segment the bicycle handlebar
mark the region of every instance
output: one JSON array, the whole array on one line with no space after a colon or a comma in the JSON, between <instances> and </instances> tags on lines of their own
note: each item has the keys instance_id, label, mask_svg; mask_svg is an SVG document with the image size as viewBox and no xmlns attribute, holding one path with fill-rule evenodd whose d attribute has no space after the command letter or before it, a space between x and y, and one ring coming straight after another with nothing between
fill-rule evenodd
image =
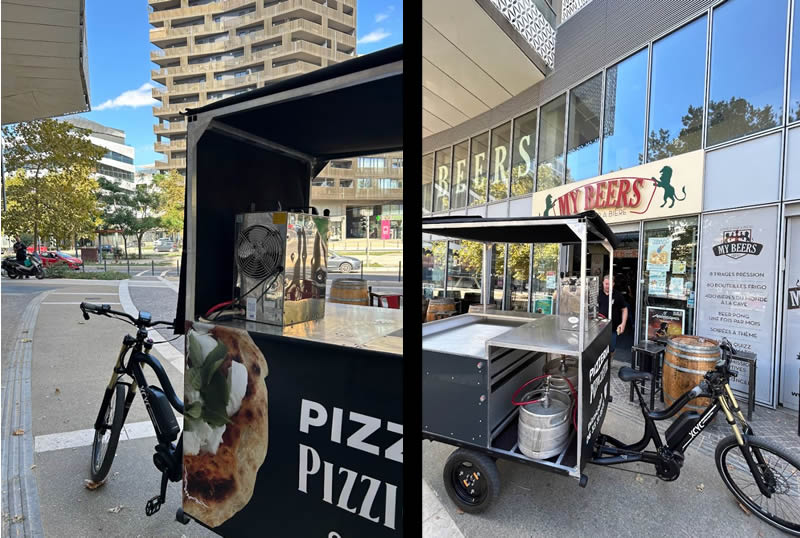
<instances>
[{"instance_id":1,"label":"bicycle handlebar","mask_svg":"<svg viewBox=\"0 0 800 538\"><path fill-rule=\"evenodd\" d=\"M158 321L150 321L141 317L135 318L128 313L112 310L108 304L98 305L81 301L80 308L83 313L84 319L89 320L89 313L92 313L96 315L103 315L107 316L111 314L124 317L130 320L132 324L138 327L152 327L159 325L174 326L174 322L160 320Z\"/></svg>"}]
</instances>

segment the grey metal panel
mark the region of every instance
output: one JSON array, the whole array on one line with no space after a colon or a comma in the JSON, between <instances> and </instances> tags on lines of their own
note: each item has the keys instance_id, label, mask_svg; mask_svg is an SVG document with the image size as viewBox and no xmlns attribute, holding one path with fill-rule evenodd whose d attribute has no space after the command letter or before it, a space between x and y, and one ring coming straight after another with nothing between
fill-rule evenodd
<instances>
[{"instance_id":1,"label":"grey metal panel","mask_svg":"<svg viewBox=\"0 0 800 538\"><path fill-rule=\"evenodd\" d=\"M780 200L780 180L782 137L780 132L706 153L703 210L708 211L773 202ZM755 180L759 188L753 188Z\"/></svg>"},{"instance_id":2,"label":"grey metal panel","mask_svg":"<svg viewBox=\"0 0 800 538\"><path fill-rule=\"evenodd\" d=\"M557 28L555 70L542 81L492 109L451 129L437 133L423 140L423 153L460 142L464 139L524 113L540 105L611 63L645 46L649 40L670 30L705 10L717 0L594 0Z\"/></svg>"},{"instance_id":3,"label":"grey metal panel","mask_svg":"<svg viewBox=\"0 0 800 538\"><path fill-rule=\"evenodd\" d=\"M479 215L485 217L486 215L486 208L485 204L480 206L472 207L467 209L467 214L470 215Z\"/></svg>"},{"instance_id":4,"label":"grey metal panel","mask_svg":"<svg viewBox=\"0 0 800 538\"><path fill-rule=\"evenodd\" d=\"M527 196L525 197L511 200L509 204L509 217L523 217L532 216L532 196Z\"/></svg>"},{"instance_id":5,"label":"grey metal panel","mask_svg":"<svg viewBox=\"0 0 800 538\"><path fill-rule=\"evenodd\" d=\"M786 159L784 200L800 199L800 128L788 130L786 150Z\"/></svg>"},{"instance_id":6,"label":"grey metal panel","mask_svg":"<svg viewBox=\"0 0 800 538\"><path fill-rule=\"evenodd\" d=\"M463 216L467 215L467 210L462 208L462 209L450 211L450 215L455 216Z\"/></svg>"},{"instance_id":7,"label":"grey metal panel","mask_svg":"<svg viewBox=\"0 0 800 538\"><path fill-rule=\"evenodd\" d=\"M488 217L508 217L508 201L502 201L504 202L495 203L488 205L487 211Z\"/></svg>"},{"instance_id":8,"label":"grey metal panel","mask_svg":"<svg viewBox=\"0 0 800 538\"><path fill-rule=\"evenodd\" d=\"M488 404L485 397L488 390L486 380L488 369L483 361L430 351L422 351L422 387L423 431L437 434L465 442L488 446L487 431ZM482 367L478 369L478 362L483 363Z\"/></svg>"}]
</instances>

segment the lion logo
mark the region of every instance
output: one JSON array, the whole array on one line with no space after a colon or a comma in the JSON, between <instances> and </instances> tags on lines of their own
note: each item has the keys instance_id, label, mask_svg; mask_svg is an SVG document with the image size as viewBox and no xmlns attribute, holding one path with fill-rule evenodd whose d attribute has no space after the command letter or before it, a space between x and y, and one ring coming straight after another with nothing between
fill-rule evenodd
<instances>
[{"instance_id":1,"label":"lion logo","mask_svg":"<svg viewBox=\"0 0 800 538\"><path fill-rule=\"evenodd\" d=\"M555 204L552 199L552 195L548 194L545 201L546 205L546 208L544 212L544 216L550 216L549 214L550 210L554 208Z\"/></svg>"},{"instance_id":2,"label":"lion logo","mask_svg":"<svg viewBox=\"0 0 800 538\"><path fill-rule=\"evenodd\" d=\"M681 201L685 200L686 196L685 190L685 186L682 188L683 198L677 198L675 192L675 188L671 185L672 169L670 166L664 166L660 171L660 180L657 181L654 177L650 177L655 183L656 187L660 187L664 189L664 193L663 198L664 202L660 207L664 207L669 202L671 202L669 207L672 208L676 200Z\"/></svg>"}]
</instances>

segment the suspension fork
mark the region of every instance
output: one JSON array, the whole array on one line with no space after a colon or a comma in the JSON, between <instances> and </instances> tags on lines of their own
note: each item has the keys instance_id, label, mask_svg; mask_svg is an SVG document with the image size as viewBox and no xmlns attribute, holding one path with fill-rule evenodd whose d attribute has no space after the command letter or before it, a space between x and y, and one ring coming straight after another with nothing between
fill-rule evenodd
<instances>
[{"instance_id":1,"label":"suspension fork","mask_svg":"<svg viewBox=\"0 0 800 538\"><path fill-rule=\"evenodd\" d=\"M727 421L734 433L740 450L757 485L762 494L771 499L771 493L764 481L759 465L763 466L765 463L763 456L758 449L751 449L747 437L741 433L735 418L739 418L744 426L745 434L752 433L752 431L745 419L728 383L724 384L725 394L721 394L718 399ZM727 400L730 399L730 408ZM753 457L755 454L755 461Z\"/></svg>"},{"instance_id":2,"label":"suspension fork","mask_svg":"<svg viewBox=\"0 0 800 538\"><path fill-rule=\"evenodd\" d=\"M114 391L114 388L119 378L119 375L124 372L123 366L124 364L124 358L131 346L126 343L122 344L111 378L106 388L98 414L95 422L94 427L97 430L105 429L107 425L105 418L103 415L103 411L109 403Z\"/></svg>"}]
</instances>

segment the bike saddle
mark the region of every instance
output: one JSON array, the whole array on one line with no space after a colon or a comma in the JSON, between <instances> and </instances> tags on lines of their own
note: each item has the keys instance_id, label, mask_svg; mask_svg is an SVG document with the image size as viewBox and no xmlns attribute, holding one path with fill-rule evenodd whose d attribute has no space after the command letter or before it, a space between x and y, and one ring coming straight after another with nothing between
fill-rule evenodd
<instances>
[{"instance_id":1,"label":"bike saddle","mask_svg":"<svg viewBox=\"0 0 800 538\"><path fill-rule=\"evenodd\" d=\"M619 378L623 381L627 382L637 380L644 380L646 381L651 379L653 375L648 372L634 370L633 368L629 367L622 367L619 371Z\"/></svg>"}]
</instances>

